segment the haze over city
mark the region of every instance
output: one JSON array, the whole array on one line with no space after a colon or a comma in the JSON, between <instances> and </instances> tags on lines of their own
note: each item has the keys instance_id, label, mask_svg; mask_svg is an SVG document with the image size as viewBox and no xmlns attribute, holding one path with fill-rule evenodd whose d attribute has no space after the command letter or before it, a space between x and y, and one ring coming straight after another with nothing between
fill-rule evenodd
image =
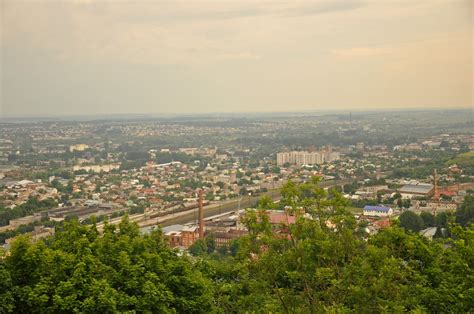
<instances>
[{"instance_id":1,"label":"haze over city","mask_svg":"<svg viewBox=\"0 0 474 314\"><path fill-rule=\"evenodd\" d=\"M472 38L473 34L472 1L307 1L273 2L226 1L214 2L188 1L154 2L70 1L6 1L1 1L1 85L0 114L5 116L18 115L78 115L145 113L249 112L433 108L471 108L473 103Z\"/></svg>"},{"instance_id":2,"label":"haze over city","mask_svg":"<svg viewBox=\"0 0 474 314\"><path fill-rule=\"evenodd\" d=\"M473 0L260 0L175 0L0 0L0 313L460 313L474 313L474 211Z\"/></svg>"}]
</instances>

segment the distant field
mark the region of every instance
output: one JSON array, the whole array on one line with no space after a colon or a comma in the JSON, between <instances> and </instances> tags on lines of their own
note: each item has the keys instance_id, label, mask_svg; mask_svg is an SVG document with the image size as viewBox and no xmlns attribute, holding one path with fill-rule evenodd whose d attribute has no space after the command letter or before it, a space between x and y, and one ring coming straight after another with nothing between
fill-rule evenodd
<instances>
[{"instance_id":1,"label":"distant field","mask_svg":"<svg viewBox=\"0 0 474 314\"><path fill-rule=\"evenodd\" d=\"M474 167L474 152L467 152L458 155L453 159L448 162L449 165L455 164L462 168L473 167Z\"/></svg>"}]
</instances>

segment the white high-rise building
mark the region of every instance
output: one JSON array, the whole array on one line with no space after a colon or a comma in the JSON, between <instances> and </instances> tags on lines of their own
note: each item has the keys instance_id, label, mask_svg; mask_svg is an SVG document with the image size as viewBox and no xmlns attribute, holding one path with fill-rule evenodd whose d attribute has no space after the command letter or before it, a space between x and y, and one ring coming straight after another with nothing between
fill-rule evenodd
<instances>
[{"instance_id":1,"label":"white high-rise building","mask_svg":"<svg viewBox=\"0 0 474 314\"><path fill-rule=\"evenodd\" d=\"M280 166L290 162L289 155L289 153L287 152L280 152L282 153L277 153L277 165L281 165Z\"/></svg>"},{"instance_id":2,"label":"white high-rise building","mask_svg":"<svg viewBox=\"0 0 474 314\"><path fill-rule=\"evenodd\" d=\"M333 161L339 159L339 152L332 152L328 154L327 152L318 152L296 151L291 152L281 152L277 154L277 165L281 166L287 163L298 165L300 166L305 165L310 165L321 164L327 161Z\"/></svg>"}]
</instances>

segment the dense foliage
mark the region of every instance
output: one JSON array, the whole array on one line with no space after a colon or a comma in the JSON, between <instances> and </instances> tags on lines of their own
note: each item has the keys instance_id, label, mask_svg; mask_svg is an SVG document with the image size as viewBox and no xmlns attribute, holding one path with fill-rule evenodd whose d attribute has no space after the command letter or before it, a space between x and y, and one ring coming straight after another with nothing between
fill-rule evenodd
<instances>
[{"instance_id":1,"label":"dense foliage","mask_svg":"<svg viewBox=\"0 0 474 314\"><path fill-rule=\"evenodd\" d=\"M383 230L366 241L360 227L344 209L345 203L336 192L331 200L323 190L312 184L296 187L291 184L285 188L282 201L294 208L304 208L314 219L298 218L297 223L289 227L287 236L275 234L262 212L252 213L247 221L251 235L239 240L239 252L223 259L218 255L210 255L206 260L214 266L211 274L217 285L215 296L217 304L226 312L240 312L244 309L251 312L324 312L339 311L372 312L391 311L467 312L474 310L474 231L472 227L464 228L451 224L451 238L430 241L416 233L407 232L396 226ZM322 223L329 220L332 224Z\"/></svg>"},{"instance_id":2,"label":"dense foliage","mask_svg":"<svg viewBox=\"0 0 474 314\"><path fill-rule=\"evenodd\" d=\"M40 311L45 313L58 312L110 312L134 310L140 312L198 312L210 310L212 306L212 293L210 281L203 276L188 259L179 257L165 245L159 231L145 236L140 235L137 226L124 219L117 229L109 224L101 237L95 228L81 226L75 221L65 225L63 230L47 242L30 243L27 238L21 237L13 244L10 255L0 266L1 287L0 312L18 312L23 313Z\"/></svg>"},{"instance_id":3,"label":"dense foliage","mask_svg":"<svg viewBox=\"0 0 474 314\"><path fill-rule=\"evenodd\" d=\"M454 222L446 225L450 230L450 238L430 241L419 235L395 226L368 237L363 228L346 209L346 201L335 191L329 194L314 181L297 186L290 181L283 189L281 202L288 206L287 210L297 215L296 223L289 226L272 226L263 209L276 206L269 198L259 202L259 209L247 213L245 221L250 233L227 247L216 247L211 237L200 241L191 249L195 257L186 255L180 256L166 245L159 230L147 235L140 235L137 227L125 218L117 228L108 224L103 235L99 235L94 227L83 226L74 221L67 224L46 242L31 243L23 235L13 244L10 255L0 263L0 312L105 312L126 311L149 312L210 312L231 313L236 312L275 313L416 311L443 312L471 312L474 308L474 230L471 225L461 226ZM467 198L463 208L472 208L473 199ZM432 217L419 217L423 221L433 223Z\"/></svg>"},{"instance_id":4,"label":"dense foliage","mask_svg":"<svg viewBox=\"0 0 474 314\"><path fill-rule=\"evenodd\" d=\"M469 195L465 197L465 200L459 209L456 213L456 222L464 226L474 223L474 197L473 195Z\"/></svg>"}]
</instances>

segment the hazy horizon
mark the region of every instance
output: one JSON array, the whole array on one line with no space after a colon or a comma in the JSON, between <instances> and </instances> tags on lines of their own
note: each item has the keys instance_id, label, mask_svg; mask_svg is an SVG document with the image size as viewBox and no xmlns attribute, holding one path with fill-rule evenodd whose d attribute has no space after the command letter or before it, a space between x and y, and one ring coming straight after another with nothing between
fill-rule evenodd
<instances>
[{"instance_id":1,"label":"hazy horizon","mask_svg":"<svg viewBox=\"0 0 474 314\"><path fill-rule=\"evenodd\" d=\"M2 16L0 39L1 67L0 116L71 116L145 114L157 115L310 112L339 111L469 109L473 107L473 9L471 1L402 1L392 2L356 1L230 2L173 1L167 2L130 2L86 1L29 2L5 0L0 3Z\"/></svg>"},{"instance_id":2,"label":"hazy horizon","mask_svg":"<svg viewBox=\"0 0 474 314\"><path fill-rule=\"evenodd\" d=\"M300 116L308 117L351 116L356 120L358 116L371 115L380 115L385 113L388 116L395 114L418 113L437 113L442 114L447 112L452 113L462 112L466 111L474 117L474 108L403 108L401 109L383 109L361 110L330 110L284 111L274 112L270 111L228 112L209 112L197 113L193 112L181 113L138 113L82 114L62 114L52 115L42 114L6 115L0 116L0 122L7 123L42 122L52 122L56 121L60 122L87 121L132 121L137 120L150 121L155 120L192 119L253 119L257 118L260 119L284 117L292 118Z\"/></svg>"}]
</instances>

